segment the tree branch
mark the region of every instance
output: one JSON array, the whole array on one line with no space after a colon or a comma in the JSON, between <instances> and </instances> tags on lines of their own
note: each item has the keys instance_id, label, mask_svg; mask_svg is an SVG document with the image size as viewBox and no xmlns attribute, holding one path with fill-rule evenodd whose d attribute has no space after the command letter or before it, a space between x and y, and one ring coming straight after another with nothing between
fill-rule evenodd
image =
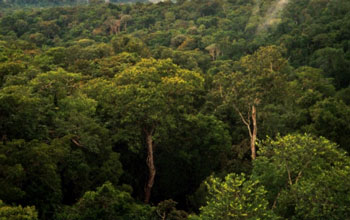
<instances>
[{"instance_id":1,"label":"tree branch","mask_svg":"<svg viewBox=\"0 0 350 220\"><path fill-rule=\"evenodd\" d=\"M302 170L301 168L301 170L298 174L295 180L295 184L298 182L302 175L303 170L307 167L310 162L311 162L312 158L311 159L310 158L304 166Z\"/></svg>"},{"instance_id":2,"label":"tree branch","mask_svg":"<svg viewBox=\"0 0 350 220\"><path fill-rule=\"evenodd\" d=\"M249 112L248 115L248 121L247 121L239 110L236 105L232 105L234 106L234 108L241 118L242 122L247 126L250 138L252 137L252 132L250 126Z\"/></svg>"},{"instance_id":3,"label":"tree branch","mask_svg":"<svg viewBox=\"0 0 350 220\"><path fill-rule=\"evenodd\" d=\"M285 158L286 167L288 175L289 184L292 186L293 184L291 176L291 173L289 167L288 167L286 159Z\"/></svg>"},{"instance_id":4,"label":"tree branch","mask_svg":"<svg viewBox=\"0 0 350 220\"><path fill-rule=\"evenodd\" d=\"M83 147L83 145L81 145L78 141L73 138L71 140L75 145L79 147Z\"/></svg>"},{"instance_id":5,"label":"tree branch","mask_svg":"<svg viewBox=\"0 0 350 220\"><path fill-rule=\"evenodd\" d=\"M278 197L279 199L280 193L282 191L279 191L273 203L272 208L272 209L276 208L277 202Z\"/></svg>"}]
</instances>

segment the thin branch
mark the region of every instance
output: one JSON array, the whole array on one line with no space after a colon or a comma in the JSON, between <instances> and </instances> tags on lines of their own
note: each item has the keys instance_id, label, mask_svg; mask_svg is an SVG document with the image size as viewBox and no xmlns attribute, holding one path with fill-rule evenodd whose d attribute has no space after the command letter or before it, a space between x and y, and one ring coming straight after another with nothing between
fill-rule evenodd
<instances>
[{"instance_id":1,"label":"thin branch","mask_svg":"<svg viewBox=\"0 0 350 220\"><path fill-rule=\"evenodd\" d=\"M250 126L249 112L248 115L248 121L247 121L239 110L236 106L237 105L233 105L236 111L240 116L242 121L247 127L249 132L249 136L252 137L252 134Z\"/></svg>"},{"instance_id":2,"label":"thin branch","mask_svg":"<svg viewBox=\"0 0 350 220\"><path fill-rule=\"evenodd\" d=\"M273 203L272 208L272 209L276 208L277 202L278 197L279 199L280 194L281 190L280 193L279 191Z\"/></svg>"},{"instance_id":3,"label":"thin branch","mask_svg":"<svg viewBox=\"0 0 350 220\"><path fill-rule=\"evenodd\" d=\"M307 167L310 162L311 162L312 158L311 159L307 161L307 162L298 174L295 180L295 184L298 182L302 175L303 170Z\"/></svg>"},{"instance_id":4,"label":"thin branch","mask_svg":"<svg viewBox=\"0 0 350 220\"><path fill-rule=\"evenodd\" d=\"M295 185L297 183L300 178L302 174L302 171L300 171L297 176L295 181Z\"/></svg>"},{"instance_id":5,"label":"thin branch","mask_svg":"<svg viewBox=\"0 0 350 220\"><path fill-rule=\"evenodd\" d=\"M219 88L219 90L221 98L223 98L222 85L220 83Z\"/></svg>"},{"instance_id":6,"label":"thin branch","mask_svg":"<svg viewBox=\"0 0 350 220\"><path fill-rule=\"evenodd\" d=\"M83 145L81 145L78 141L73 138L71 139L74 144L79 147L83 147Z\"/></svg>"}]
</instances>

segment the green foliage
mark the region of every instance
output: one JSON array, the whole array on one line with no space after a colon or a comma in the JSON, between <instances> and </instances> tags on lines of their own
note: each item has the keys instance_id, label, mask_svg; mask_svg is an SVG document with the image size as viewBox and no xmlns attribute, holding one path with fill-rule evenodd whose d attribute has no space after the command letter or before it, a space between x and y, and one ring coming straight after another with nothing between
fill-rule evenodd
<instances>
[{"instance_id":1,"label":"green foliage","mask_svg":"<svg viewBox=\"0 0 350 220\"><path fill-rule=\"evenodd\" d=\"M114 77L115 74L119 73L135 64L140 61L140 58L135 53L131 53L123 52L117 55L105 58L98 61L100 71L99 71L101 76L106 77Z\"/></svg>"},{"instance_id":2,"label":"green foliage","mask_svg":"<svg viewBox=\"0 0 350 220\"><path fill-rule=\"evenodd\" d=\"M309 67L299 67L295 72L295 77L296 79L290 82L291 90L294 94L290 94L295 97L295 101L297 105L299 105L303 108L309 107L313 105L317 102L327 97L335 95L335 89L332 83L332 78L325 78L322 74L322 70Z\"/></svg>"},{"instance_id":3,"label":"green foliage","mask_svg":"<svg viewBox=\"0 0 350 220\"><path fill-rule=\"evenodd\" d=\"M41 109L42 102L39 98L34 96L30 89L26 86L17 85L15 86L11 86L5 87L0 90L0 119L0 129L2 134L11 139L14 138L21 138L29 140L37 138L41 138L46 135L46 129L42 123L44 119Z\"/></svg>"},{"instance_id":4,"label":"green foliage","mask_svg":"<svg viewBox=\"0 0 350 220\"><path fill-rule=\"evenodd\" d=\"M139 40L133 37L129 36L118 36L114 38L113 38L111 42L113 46L115 53L125 52L134 53L138 54L143 57L148 57L150 52L149 51L147 47Z\"/></svg>"},{"instance_id":5,"label":"green foliage","mask_svg":"<svg viewBox=\"0 0 350 220\"><path fill-rule=\"evenodd\" d=\"M223 181L218 178L211 177L207 183L208 191L209 195L207 204L199 210L201 210L200 219L273 219L277 219L274 215L268 208L268 202L265 197L267 192L259 182L247 179L244 174L239 175L235 174L228 174Z\"/></svg>"},{"instance_id":6,"label":"green foliage","mask_svg":"<svg viewBox=\"0 0 350 220\"><path fill-rule=\"evenodd\" d=\"M157 164L159 164L159 168L157 172L159 176L157 180L158 184L154 195L160 194L166 198L176 198L178 201L183 199L190 192L194 192L198 188L202 181L214 171L219 172L224 168L226 161L230 159L229 154L231 142L227 126L215 117L201 114L195 115L185 115L181 122L177 122L176 126L169 131L170 135L160 141L159 145L163 148L157 148ZM188 207L195 210L200 207L201 194L196 193L188 203Z\"/></svg>"},{"instance_id":7,"label":"green foliage","mask_svg":"<svg viewBox=\"0 0 350 220\"><path fill-rule=\"evenodd\" d=\"M159 203L156 208L156 212L161 219L176 220L182 220L187 219L188 214L185 212L181 210L177 210L175 206L176 206L177 202L174 201L170 199L171 200L165 200Z\"/></svg>"},{"instance_id":8,"label":"green foliage","mask_svg":"<svg viewBox=\"0 0 350 220\"><path fill-rule=\"evenodd\" d=\"M16 75L24 71L24 65L19 62L5 62L0 64L0 74L1 72L0 79L0 85L2 85L6 77L13 75Z\"/></svg>"},{"instance_id":9,"label":"green foliage","mask_svg":"<svg viewBox=\"0 0 350 220\"><path fill-rule=\"evenodd\" d=\"M350 129L348 122L350 119L349 117L350 113L350 107L340 100L337 100L332 98L328 98L318 102L310 108L310 114L312 119L312 123L307 127L305 129L317 135L323 136L333 141L336 141L341 147L349 152L350 148L347 139Z\"/></svg>"},{"instance_id":10,"label":"green foliage","mask_svg":"<svg viewBox=\"0 0 350 220\"><path fill-rule=\"evenodd\" d=\"M180 114L189 113L193 111L193 107L197 100L198 95L202 92L204 79L198 73L179 68L169 60L163 60L145 59L115 76L116 96L114 102L117 107L116 111L116 115L122 117L120 121L122 125L136 125L142 132L145 128L148 131L155 129L159 132L162 132L162 128L170 127L174 126L175 117ZM160 133L154 136L161 136Z\"/></svg>"},{"instance_id":11,"label":"green foliage","mask_svg":"<svg viewBox=\"0 0 350 220\"><path fill-rule=\"evenodd\" d=\"M230 104L240 111L248 109L252 105L267 104L273 102L278 103L278 95L283 95L285 91L285 82L286 78L283 73L286 73L288 66L287 60L283 59L280 49L274 46L261 48L252 55L244 56L238 63L240 71L234 72L230 74L221 72L216 75L214 79L215 90L213 91L213 95L218 96L222 99L224 104Z\"/></svg>"},{"instance_id":12,"label":"green foliage","mask_svg":"<svg viewBox=\"0 0 350 220\"><path fill-rule=\"evenodd\" d=\"M3 220L37 220L38 218L38 216L37 211L36 211L34 206L30 207L29 206L25 207L20 206L22 205L16 206L9 206L5 204L0 200L0 219Z\"/></svg>"},{"instance_id":13,"label":"green foliage","mask_svg":"<svg viewBox=\"0 0 350 220\"><path fill-rule=\"evenodd\" d=\"M223 190L226 182L235 183L235 192L244 192L244 196L219 202L248 204L263 204L267 214L271 212L290 219L349 219L347 193L348 159L323 138L296 135L278 136L303 132L326 137L348 151L349 122L350 1L332 0L309 0L287 1L267 0L263 1L247 0L182 0L140 4L114 4L129 0L93 1L60 0L0 0L0 198L7 204L20 204L14 212L25 213L23 206L35 206L41 219L52 219L64 210L61 218L70 219L67 215L89 219L84 213L107 215L98 200L110 202L108 213L119 213L124 219L147 219L158 218L155 207L139 205L136 201L141 198L147 173L144 164L146 135L151 133L157 170L152 200L169 219L186 219L186 212L175 209L175 203L184 210L196 212L203 203L206 192L203 181L214 172L221 176L234 172L254 173L251 179L236 175L212 185ZM253 104L257 111L258 139L268 135L276 140L268 140L260 145L261 155L253 164L248 156L247 131L254 126L242 126L242 116L250 123ZM130 184L135 189L132 194L105 185L112 197L91 191L107 181L113 185ZM263 212L249 210L257 217ZM124 214L114 209L114 205L123 209ZM287 146L279 152L277 146ZM193 220L202 216L190 215ZM252 199L255 195L262 195L259 199ZM234 206L235 213L242 213ZM100 209L95 211L92 204Z\"/></svg>"},{"instance_id":14,"label":"green foliage","mask_svg":"<svg viewBox=\"0 0 350 220\"><path fill-rule=\"evenodd\" d=\"M75 204L71 207L67 207L63 213L58 214L57 219L85 220L86 219L122 219L135 219L139 220L146 219L152 219L153 209L147 205L143 205L135 203L133 199L129 193L115 188L110 182L106 182L106 183L96 189L96 191L90 191L86 192L80 200Z\"/></svg>"},{"instance_id":15,"label":"green foliage","mask_svg":"<svg viewBox=\"0 0 350 220\"><path fill-rule=\"evenodd\" d=\"M239 61L234 64L236 71L231 73L223 72L217 73L213 78L213 87L210 92L208 100L213 103L208 102L209 105L217 105L212 107L219 112L224 111L224 118L227 114L234 114L233 119L235 124L233 129L237 129L239 133L243 132L236 128L238 123L244 125L248 131L251 145L254 143L253 134L259 130L258 137L260 133L265 133L273 135L278 132L283 132L283 130L287 130L285 121L281 121L280 115L288 114L287 111L285 99L288 89L286 80L289 67L287 60L282 57L282 49L276 46L260 47L254 54L242 57ZM256 118L258 126L253 128L253 122ZM253 109L258 113L253 116ZM247 145L240 139L243 146Z\"/></svg>"},{"instance_id":16,"label":"green foliage","mask_svg":"<svg viewBox=\"0 0 350 220\"><path fill-rule=\"evenodd\" d=\"M52 158L54 149L48 145L34 140L30 142L26 142L22 140L15 140L17 141L8 142L0 145L0 154L2 159L0 164L1 168L0 177L0 196L5 202L10 203L14 202L29 205L35 205L40 211L40 215L47 215L53 212L60 203L62 198L61 183L57 170L56 160Z\"/></svg>"},{"instance_id":17,"label":"green foliage","mask_svg":"<svg viewBox=\"0 0 350 220\"><path fill-rule=\"evenodd\" d=\"M83 78L80 74L70 73L67 72L62 69L57 70L59 71L53 71L37 75L31 82L31 85L36 93L41 95L48 99L57 107L59 100L67 96L72 94L76 87L77 82Z\"/></svg>"},{"instance_id":18,"label":"green foliage","mask_svg":"<svg viewBox=\"0 0 350 220\"><path fill-rule=\"evenodd\" d=\"M320 49L316 51L315 52L312 58L311 64L318 67L323 69L329 78L330 77L334 78L337 86L340 87L344 87L348 86L350 82L349 71L349 70L345 67L349 65L349 61L346 60L343 53L342 49L338 49L326 47L327 48Z\"/></svg>"},{"instance_id":19,"label":"green foliage","mask_svg":"<svg viewBox=\"0 0 350 220\"><path fill-rule=\"evenodd\" d=\"M315 138L309 135L288 135L283 137L279 137L275 140L268 139L259 145L259 156L254 163L252 178L261 182L265 187L268 192L268 199L275 213L286 218L297 219L320 219L325 218L340 219L347 218L350 214L348 207L349 199L345 193L350 186L345 177L349 171L349 164L350 160L346 153L338 149L336 145L324 138Z\"/></svg>"}]
</instances>

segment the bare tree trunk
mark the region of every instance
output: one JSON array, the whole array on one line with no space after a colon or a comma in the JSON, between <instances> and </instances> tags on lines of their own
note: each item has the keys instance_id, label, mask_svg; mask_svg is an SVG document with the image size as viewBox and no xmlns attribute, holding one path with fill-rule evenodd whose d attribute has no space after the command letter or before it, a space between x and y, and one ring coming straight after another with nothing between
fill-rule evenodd
<instances>
[{"instance_id":1,"label":"bare tree trunk","mask_svg":"<svg viewBox=\"0 0 350 220\"><path fill-rule=\"evenodd\" d=\"M242 122L246 125L248 130L250 139L251 155L252 160L255 160L256 158L256 151L255 144L257 137L257 127L256 112L256 108L254 103L252 106L251 112L252 111L250 116L250 112L248 112L248 115L246 119L243 115L235 105L233 105L235 109L238 113L241 118ZM253 128L251 128L251 119L253 122Z\"/></svg>"},{"instance_id":2,"label":"bare tree trunk","mask_svg":"<svg viewBox=\"0 0 350 220\"><path fill-rule=\"evenodd\" d=\"M254 104L252 107L252 115L253 129L251 137L251 156L252 160L255 160L256 158L256 149L255 145L257 137L257 127L256 112L256 108Z\"/></svg>"},{"instance_id":3,"label":"bare tree trunk","mask_svg":"<svg viewBox=\"0 0 350 220\"><path fill-rule=\"evenodd\" d=\"M147 203L149 203L151 195L151 190L153 186L156 173L156 169L154 163L153 153L153 149L152 132L146 132L147 146L147 158L146 162L149 170L149 175L148 180L146 184L144 189L145 193L145 198L144 202Z\"/></svg>"}]
</instances>

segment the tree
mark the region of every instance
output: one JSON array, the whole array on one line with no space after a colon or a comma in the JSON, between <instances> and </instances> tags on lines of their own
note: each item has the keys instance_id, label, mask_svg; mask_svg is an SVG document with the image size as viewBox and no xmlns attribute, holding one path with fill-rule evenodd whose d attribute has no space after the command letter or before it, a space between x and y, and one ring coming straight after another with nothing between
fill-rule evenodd
<instances>
[{"instance_id":1,"label":"tree","mask_svg":"<svg viewBox=\"0 0 350 220\"><path fill-rule=\"evenodd\" d=\"M267 192L264 188L258 181L250 180L243 174L240 175L236 174L228 174L223 181L214 177L210 177L206 184L208 188L208 200L206 206L200 208L200 219L205 220L217 219L220 220L231 220L238 219L236 220L247 219L275 219L276 217L269 209L267 200L265 197Z\"/></svg>"},{"instance_id":2,"label":"tree","mask_svg":"<svg viewBox=\"0 0 350 220\"><path fill-rule=\"evenodd\" d=\"M9 86L3 87L0 91L0 129L2 141L6 144L6 140L17 139L24 139L29 140L36 139L40 139L45 137L47 133L46 127L44 125L45 118L42 109L43 101L35 95L34 95L29 86L15 85L13 86Z\"/></svg>"},{"instance_id":3,"label":"tree","mask_svg":"<svg viewBox=\"0 0 350 220\"><path fill-rule=\"evenodd\" d=\"M108 25L109 33L112 34L119 34L121 29L121 25L122 25L121 19L116 19L116 18L112 16L108 18L104 23L107 27Z\"/></svg>"},{"instance_id":4,"label":"tree","mask_svg":"<svg viewBox=\"0 0 350 220\"><path fill-rule=\"evenodd\" d=\"M171 199L167 200L165 200L159 203L156 208L156 212L159 217L163 220L167 219L168 220L182 220L187 219L188 215L187 213L181 210L177 210L176 208L177 202L176 202Z\"/></svg>"},{"instance_id":5,"label":"tree","mask_svg":"<svg viewBox=\"0 0 350 220\"><path fill-rule=\"evenodd\" d=\"M16 75L24 71L24 65L20 62L2 62L0 65L0 85L1 87L6 80L6 77Z\"/></svg>"},{"instance_id":6,"label":"tree","mask_svg":"<svg viewBox=\"0 0 350 220\"><path fill-rule=\"evenodd\" d=\"M46 98L54 107L58 107L59 101L65 97L71 95L76 90L77 86L77 82L82 79L82 75L80 74L66 72L66 71L60 68L56 71L51 71L46 73L42 73L38 75L32 80L31 80L30 84L34 92Z\"/></svg>"},{"instance_id":7,"label":"tree","mask_svg":"<svg viewBox=\"0 0 350 220\"><path fill-rule=\"evenodd\" d=\"M282 217L290 219L347 219L350 215L350 210L348 206L350 200L346 193L350 190L350 185L347 177L350 173L350 158L345 152L337 148L335 144L322 137L318 138L306 134L304 135L296 134L298 135L287 135L283 137L277 137L275 141L269 138L259 145L259 155L254 164L252 175L252 179L260 181L268 192L267 197L274 212Z\"/></svg>"},{"instance_id":8,"label":"tree","mask_svg":"<svg viewBox=\"0 0 350 220\"><path fill-rule=\"evenodd\" d=\"M213 62L214 61L216 60L219 55L220 57L221 52L220 47L219 49L218 45L214 44L212 44L208 46L204 49L207 50L212 58Z\"/></svg>"},{"instance_id":9,"label":"tree","mask_svg":"<svg viewBox=\"0 0 350 220\"><path fill-rule=\"evenodd\" d=\"M144 57L149 57L150 53L149 49L146 46L141 40L131 36L127 35L117 35L117 36L113 38L111 43L116 54L117 53L124 52L135 53L139 56Z\"/></svg>"},{"instance_id":10,"label":"tree","mask_svg":"<svg viewBox=\"0 0 350 220\"><path fill-rule=\"evenodd\" d=\"M44 100L42 108L46 110L42 112L46 117L45 125L50 130L48 139L52 141L58 152L57 158L59 166L59 171L62 176L62 186L64 186L64 201L70 203L81 197L84 192L103 183L108 180L116 185L122 173L122 166L119 160L119 154L113 152L109 132L95 117L98 106L97 101L88 97L79 88L78 82L83 77L79 74L68 73L60 68L58 71L53 71L39 75L33 79L30 83L37 96Z\"/></svg>"},{"instance_id":11,"label":"tree","mask_svg":"<svg viewBox=\"0 0 350 220\"><path fill-rule=\"evenodd\" d=\"M116 75L115 82L115 89L116 95L114 100L117 114L122 126L129 130L138 130L143 134L147 149L147 163L149 174L148 180L145 186L145 202L148 203L151 195L151 191L156 173L153 154L155 145L166 133L167 128L174 126L174 120L182 114L191 113L197 97L203 88L203 83L204 79L197 73L179 68L169 60L163 60L145 59L134 66Z\"/></svg>"},{"instance_id":12,"label":"tree","mask_svg":"<svg viewBox=\"0 0 350 220\"><path fill-rule=\"evenodd\" d=\"M255 145L257 138L257 110L258 106L263 106L270 103L278 103L283 96L285 87L285 76L282 74L286 69L288 65L287 60L282 57L280 49L276 46L262 47L252 55L245 56L238 62L239 68L243 71L239 71L228 74L224 73L220 73L215 76L214 81L215 88L213 94L221 98L223 104L231 105L239 115L242 121L247 127L250 139L251 158L254 160L256 157L256 152Z\"/></svg>"},{"instance_id":13,"label":"tree","mask_svg":"<svg viewBox=\"0 0 350 220\"><path fill-rule=\"evenodd\" d=\"M318 135L323 136L337 143L344 149L350 152L350 148L348 142L348 135L350 131L350 126L348 122L350 119L350 106L345 104L342 100L337 100L333 98L327 98L318 102L309 109L309 113L311 117L311 123L307 126L305 126L305 130L311 133Z\"/></svg>"},{"instance_id":14,"label":"tree","mask_svg":"<svg viewBox=\"0 0 350 220\"><path fill-rule=\"evenodd\" d=\"M129 192L115 187L109 182L105 182L102 186L98 187L95 191L87 191L79 201L71 207L66 207L64 212L58 214L56 219L63 220L67 219L76 220L101 219L120 219L124 220L133 219L152 219L153 212L152 208L147 205L142 205L135 203Z\"/></svg>"},{"instance_id":15,"label":"tree","mask_svg":"<svg viewBox=\"0 0 350 220\"><path fill-rule=\"evenodd\" d=\"M122 52L122 53L102 59L98 61L99 67L99 72L101 73L94 73L96 77L97 76L102 76L107 78L108 77L113 78L116 73L121 72L125 69L130 67L134 65L139 61L140 61L140 57L133 53Z\"/></svg>"},{"instance_id":16,"label":"tree","mask_svg":"<svg viewBox=\"0 0 350 220\"><path fill-rule=\"evenodd\" d=\"M333 96L335 93L335 88L333 84L331 78L327 78L322 75L322 70L306 66L302 66L294 71L295 78L293 81L289 82L290 86L291 95L294 100L295 105L299 105L302 109L309 108L317 102L322 100L327 97Z\"/></svg>"},{"instance_id":17,"label":"tree","mask_svg":"<svg viewBox=\"0 0 350 220\"><path fill-rule=\"evenodd\" d=\"M312 55L311 65L323 69L327 77L334 77L337 88L344 88L348 86L350 82L349 71L347 67L349 66L349 61L345 58L344 53L342 49L338 49L327 47L326 48L320 49L314 52L313 57Z\"/></svg>"},{"instance_id":18,"label":"tree","mask_svg":"<svg viewBox=\"0 0 350 220\"><path fill-rule=\"evenodd\" d=\"M122 15L121 14L120 19L121 24L124 24L124 30L126 33L127 29L127 23L133 18L129 15Z\"/></svg>"},{"instance_id":19,"label":"tree","mask_svg":"<svg viewBox=\"0 0 350 220\"><path fill-rule=\"evenodd\" d=\"M213 115L205 115L200 113L198 114L188 114L176 119L176 125L169 129L167 136L159 140L158 144L162 148L157 148L156 153L157 158L156 163L158 167L157 174L160 178L156 181L156 190L153 191L153 195L157 198L171 198L177 202L188 201L187 195L194 193L202 182L213 172L221 172L229 159L231 147L231 138L227 126ZM191 208L196 204L187 202L187 207ZM196 205L195 209L200 208Z\"/></svg>"},{"instance_id":20,"label":"tree","mask_svg":"<svg viewBox=\"0 0 350 220\"><path fill-rule=\"evenodd\" d=\"M0 154L1 158L0 163L0 196L6 204L16 203L24 205L35 205L38 209L41 218L50 217L60 203L62 198L61 181L57 168L56 159L54 153L55 149L51 146L35 140L28 142L21 140L16 140L6 143L6 145L0 143Z\"/></svg>"},{"instance_id":21,"label":"tree","mask_svg":"<svg viewBox=\"0 0 350 220\"><path fill-rule=\"evenodd\" d=\"M24 207L20 206L22 205L16 206L9 206L3 203L4 202L0 200L0 219L13 220L38 220L38 214L36 211L34 206L28 207L30 206Z\"/></svg>"}]
</instances>

